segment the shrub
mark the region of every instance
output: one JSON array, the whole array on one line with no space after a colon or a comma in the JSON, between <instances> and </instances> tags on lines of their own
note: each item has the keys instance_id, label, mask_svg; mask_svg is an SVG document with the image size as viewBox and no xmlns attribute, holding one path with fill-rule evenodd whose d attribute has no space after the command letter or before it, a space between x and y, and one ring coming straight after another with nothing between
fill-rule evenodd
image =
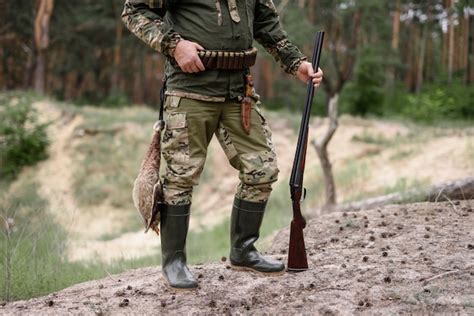
<instances>
[{"instance_id":1,"label":"shrub","mask_svg":"<svg viewBox=\"0 0 474 316\"><path fill-rule=\"evenodd\" d=\"M461 84L455 84L448 86L436 86L430 87L417 95L408 95L406 99L406 105L402 110L402 114L407 117L418 121L429 122L433 122L438 120L455 119L474 119L474 93Z\"/></svg>"},{"instance_id":2,"label":"shrub","mask_svg":"<svg viewBox=\"0 0 474 316\"><path fill-rule=\"evenodd\" d=\"M364 116L370 113L371 114L379 115L383 114L384 92L384 71L383 64L376 52L368 50L360 55L360 60L356 66L353 80L351 80L343 90L341 95L340 104L341 112L356 115L360 115Z\"/></svg>"},{"instance_id":3,"label":"shrub","mask_svg":"<svg viewBox=\"0 0 474 316\"><path fill-rule=\"evenodd\" d=\"M41 160L47 158L47 147L49 143L46 131L47 124L40 124L37 119L37 114L31 104L31 100L25 96L1 96L0 101L0 176L3 178L12 178L20 171L23 166L32 165Z\"/></svg>"}]
</instances>

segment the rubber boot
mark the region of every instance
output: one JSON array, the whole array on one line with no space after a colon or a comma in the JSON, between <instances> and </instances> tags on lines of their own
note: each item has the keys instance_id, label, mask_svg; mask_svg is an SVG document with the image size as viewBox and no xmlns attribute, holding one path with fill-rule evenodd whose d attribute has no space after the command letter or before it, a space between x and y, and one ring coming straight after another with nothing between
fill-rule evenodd
<instances>
[{"instance_id":1,"label":"rubber boot","mask_svg":"<svg viewBox=\"0 0 474 316\"><path fill-rule=\"evenodd\" d=\"M164 276L170 287L180 290L191 290L198 288L198 283L189 270L186 264L186 254L185 247L187 234L189 225L190 209L190 204L188 205L165 205L161 212L160 232L161 238L162 266L163 277Z\"/></svg>"},{"instance_id":2,"label":"rubber boot","mask_svg":"<svg viewBox=\"0 0 474 316\"><path fill-rule=\"evenodd\" d=\"M265 274L279 274L283 272L285 268L284 264L279 261L263 257L257 250L254 245L259 237L259 232L263 218L266 205L266 202L262 203L250 202L235 198L231 218L231 245L230 260L232 268L239 270L247 270L254 271Z\"/></svg>"}]
</instances>

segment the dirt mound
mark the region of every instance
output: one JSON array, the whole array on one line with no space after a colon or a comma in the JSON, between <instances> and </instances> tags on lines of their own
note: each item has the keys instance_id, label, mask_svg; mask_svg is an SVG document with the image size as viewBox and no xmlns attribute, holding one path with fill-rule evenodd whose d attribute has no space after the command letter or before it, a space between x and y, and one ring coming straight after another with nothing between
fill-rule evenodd
<instances>
[{"instance_id":1,"label":"dirt mound","mask_svg":"<svg viewBox=\"0 0 474 316\"><path fill-rule=\"evenodd\" d=\"M195 292L176 292L164 286L159 268L148 268L133 270L103 279L80 284L45 297L10 303L0 308L0 314L158 314L172 314L259 313L280 314L295 313L332 315L364 312L380 314L399 313L443 313L466 314L474 313L474 292L472 286L474 271L474 241L472 229L474 222L474 200L461 202L425 203L401 206L388 206L380 209L348 213L332 213L311 221L305 231L310 270L296 274L287 273L279 277L262 277L248 273L231 271L227 262L192 266L191 269L200 282L200 289ZM285 260L289 231L282 231L275 240L270 253L279 260Z\"/></svg>"}]
</instances>

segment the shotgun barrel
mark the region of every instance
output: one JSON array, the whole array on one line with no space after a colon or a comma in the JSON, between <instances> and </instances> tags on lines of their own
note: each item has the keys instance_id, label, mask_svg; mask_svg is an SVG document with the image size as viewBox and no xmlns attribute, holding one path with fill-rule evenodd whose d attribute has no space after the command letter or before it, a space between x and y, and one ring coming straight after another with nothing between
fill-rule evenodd
<instances>
[{"instance_id":1,"label":"shotgun barrel","mask_svg":"<svg viewBox=\"0 0 474 316\"><path fill-rule=\"evenodd\" d=\"M308 138L309 123L315 88L311 80L309 80L307 90L305 105L301 122L296 150L290 180L290 191L293 209L293 219L291 223L288 257L288 263L287 268L289 272L296 272L308 270L308 265L305 247L303 230L306 225L306 221L301 212L301 203L305 196L306 192L303 186L303 180L305 165L305 161ZM325 32L319 31L316 36L312 59L312 67L316 72L319 67Z\"/></svg>"}]
</instances>

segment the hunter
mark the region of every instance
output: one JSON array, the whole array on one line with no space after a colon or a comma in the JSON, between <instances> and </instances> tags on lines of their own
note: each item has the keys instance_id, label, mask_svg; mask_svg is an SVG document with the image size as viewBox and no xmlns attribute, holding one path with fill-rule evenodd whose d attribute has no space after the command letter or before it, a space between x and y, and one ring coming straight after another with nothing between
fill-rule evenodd
<instances>
[{"instance_id":1,"label":"hunter","mask_svg":"<svg viewBox=\"0 0 474 316\"><path fill-rule=\"evenodd\" d=\"M316 87L320 85L323 75L321 70L314 72L311 64L296 46L290 42L280 23L273 0L126 0L122 18L128 29L152 48L165 56L166 99L164 105L166 121L162 136L161 148L166 167L162 179L164 205L160 215L160 230L163 274L170 287L178 289L195 289L199 285L187 267L185 246L189 223L193 187L197 185L204 166L208 146L212 137L216 136L224 150L231 165L239 171L239 183L232 208L230 237L231 245L229 260L233 269L254 271L265 274L281 274L285 268L282 262L263 257L255 247L272 184L276 181L279 170L269 127L259 107L260 103L259 97L254 91L249 69L255 62L257 50L252 45L254 38L281 64L285 71L296 76L305 83L311 80Z\"/></svg>"}]
</instances>

